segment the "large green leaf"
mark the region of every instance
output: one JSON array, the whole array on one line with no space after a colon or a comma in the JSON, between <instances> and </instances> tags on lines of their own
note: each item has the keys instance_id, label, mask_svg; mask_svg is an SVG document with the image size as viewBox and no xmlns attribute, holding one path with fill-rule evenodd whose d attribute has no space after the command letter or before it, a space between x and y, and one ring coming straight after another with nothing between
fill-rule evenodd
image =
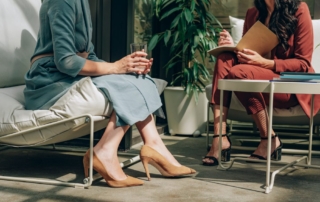
<instances>
[{"instance_id":1,"label":"large green leaf","mask_svg":"<svg viewBox=\"0 0 320 202\"><path fill-rule=\"evenodd\" d=\"M176 28L177 24L178 26L179 20L181 15L180 14L176 16L174 20L173 20L171 24L170 29L172 29Z\"/></svg>"},{"instance_id":2,"label":"large green leaf","mask_svg":"<svg viewBox=\"0 0 320 202\"><path fill-rule=\"evenodd\" d=\"M196 1L198 2L198 6L200 10L199 12L199 16L200 14L203 18L205 14L206 16L207 10L207 9L205 5L202 0L201 0Z\"/></svg>"},{"instance_id":3,"label":"large green leaf","mask_svg":"<svg viewBox=\"0 0 320 202\"><path fill-rule=\"evenodd\" d=\"M198 92L204 92L203 87L202 87L197 83L195 83L195 85L197 89Z\"/></svg>"},{"instance_id":4,"label":"large green leaf","mask_svg":"<svg viewBox=\"0 0 320 202\"><path fill-rule=\"evenodd\" d=\"M199 95L199 93L196 86L194 85L193 84L192 89L193 95L195 99L196 105L198 105Z\"/></svg>"},{"instance_id":5,"label":"large green leaf","mask_svg":"<svg viewBox=\"0 0 320 202\"><path fill-rule=\"evenodd\" d=\"M152 51L157 44L158 43L159 35L157 34L153 36L149 42L148 46L148 50L151 51Z\"/></svg>"},{"instance_id":6,"label":"large green leaf","mask_svg":"<svg viewBox=\"0 0 320 202\"><path fill-rule=\"evenodd\" d=\"M169 70L176 65L179 61L175 61L177 62L167 63L170 64L165 67L166 71L166 75L167 75Z\"/></svg>"},{"instance_id":7,"label":"large green leaf","mask_svg":"<svg viewBox=\"0 0 320 202\"><path fill-rule=\"evenodd\" d=\"M190 74L188 68L184 68L183 73L184 71L184 80L188 82L190 81Z\"/></svg>"},{"instance_id":8,"label":"large green leaf","mask_svg":"<svg viewBox=\"0 0 320 202\"><path fill-rule=\"evenodd\" d=\"M187 27L185 18L180 18L179 24L178 28L180 33L180 37L182 40L183 41L184 41L186 30L186 25Z\"/></svg>"},{"instance_id":9,"label":"large green leaf","mask_svg":"<svg viewBox=\"0 0 320 202\"><path fill-rule=\"evenodd\" d=\"M214 18L216 23L218 23L218 25L222 28L223 27L219 20L214 16L212 17Z\"/></svg>"},{"instance_id":10,"label":"large green leaf","mask_svg":"<svg viewBox=\"0 0 320 202\"><path fill-rule=\"evenodd\" d=\"M176 43L174 44L170 47L170 54L174 54L181 50L180 47L181 49L183 44L179 43Z\"/></svg>"},{"instance_id":11,"label":"large green leaf","mask_svg":"<svg viewBox=\"0 0 320 202\"><path fill-rule=\"evenodd\" d=\"M161 8L162 0L155 0L155 14L158 18L160 13L161 12Z\"/></svg>"},{"instance_id":12,"label":"large green leaf","mask_svg":"<svg viewBox=\"0 0 320 202\"><path fill-rule=\"evenodd\" d=\"M167 47L167 44L171 36L171 30L167 30L164 35L164 42Z\"/></svg>"},{"instance_id":13,"label":"large green leaf","mask_svg":"<svg viewBox=\"0 0 320 202\"><path fill-rule=\"evenodd\" d=\"M197 26L193 24L193 25L187 27L187 30L185 36L186 34L186 38L191 38L193 36L197 33L196 30L197 30Z\"/></svg>"},{"instance_id":14,"label":"large green leaf","mask_svg":"<svg viewBox=\"0 0 320 202\"><path fill-rule=\"evenodd\" d=\"M186 42L184 45L183 49L183 53L185 53L185 52L189 46L189 42Z\"/></svg>"},{"instance_id":15,"label":"large green leaf","mask_svg":"<svg viewBox=\"0 0 320 202\"><path fill-rule=\"evenodd\" d=\"M195 8L196 2L197 1L191 1L191 7L190 5L191 12L193 12Z\"/></svg>"},{"instance_id":16,"label":"large green leaf","mask_svg":"<svg viewBox=\"0 0 320 202\"><path fill-rule=\"evenodd\" d=\"M166 8L168 6L175 2L175 0L159 0L162 2L161 7L162 10Z\"/></svg>"},{"instance_id":17,"label":"large green leaf","mask_svg":"<svg viewBox=\"0 0 320 202\"><path fill-rule=\"evenodd\" d=\"M195 78L193 72L193 68L191 67L192 68L187 68L189 72L189 78L188 82L193 84L195 80Z\"/></svg>"},{"instance_id":18,"label":"large green leaf","mask_svg":"<svg viewBox=\"0 0 320 202\"><path fill-rule=\"evenodd\" d=\"M198 87L200 88L200 92L202 92L202 88L205 88L206 86L199 78L197 82L203 87L201 88L202 87Z\"/></svg>"},{"instance_id":19,"label":"large green leaf","mask_svg":"<svg viewBox=\"0 0 320 202\"><path fill-rule=\"evenodd\" d=\"M203 75L206 80L210 79L209 78L209 73L207 69L208 68L206 68L201 64L198 65L199 69L199 72Z\"/></svg>"},{"instance_id":20,"label":"large green leaf","mask_svg":"<svg viewBox=\"0 0 320 202\"><path fill-rule=\"evenodd\" d=\"M179 10L181 10L181 8L177 7L175 8L174 8L168 11L161 16L160 21L165 18L169 16L173 13Z\"/></svg>"},{"instance_id":21,"label":"large green leaf","mask_svg":"<svg viewBox=\"0 0 320 202\"><path fill-rule=\"evenodd\" d=\"M197 29L197 33L201 40L203 38L204 36L201 30L199 29Z\"/></svg>"},{"instance_id":22,"label":"large green leaf","mask_svg":"<svg viewBox=\"0 0 320 202\"><path fill-rule=\"evenodd\" d=\"M187 95L190 95L191 91L192 84L191 83L187 83L186 87L186 91Z\"/></svg>"},{"instance_id":23,"label":"large green leaf","mask_svg":"<svg viewBox=\"0 0 320 202\"><path fill-rule=\"evenodd\" d=\"M213 22L217 19L210 13L206 13L207 19L209 24L215 23Z\"/></svg>"},{"instance_id":24,"label":"large green leaf","mask_svg":"<svg viewBox=\"0 0 320 202\"><path fill-rule=\"evenodd\" d=\"M177 30L174 35L174 39L173 44L179 43L178 42L179 33Z\"/></svg>"},{"instance_id":25,"label":"large green leaf","mask_svg":"<svg viewBox=\"0 0 320 202\"><path fill-rule=\"evenodd\" d=\"M171 85L175 85L178 81L182 79L182 74L180 74L169 84ZM179 83L179 85L180 85L180 84Z\"/></svg>"},{"instance_id":26,"label":"large green leaf","mask_svg":"<svg viewBox=\"0 0 320 202\"><path fill-rule=\"evenodd\" d=\"M184 11L184 15L187 22L190 23L191 22L193 17L192 16L191 12L187 7Z\"/></svg>"},{"instance_id":27,"label":"large green leaf","mask_svg":"<svg viewBox=\"0 0 320 202\"><path fill-rule=\"evenodd\" d=\"M198 63L194 63L193 68L193 75L195 80L198 80L198 73L199 75L198 67Z\"/></svg>"},{"instance_id":28,"label":"large green leaf","mask_svg":"<svg viewBox=\"0 0 320 202\"><path fill-rule=\"evenodd\" d=\"M197 47L199 43L200 39L200 37L196 35L194 36L193 47Z\"/></svg>"}]
</instances>

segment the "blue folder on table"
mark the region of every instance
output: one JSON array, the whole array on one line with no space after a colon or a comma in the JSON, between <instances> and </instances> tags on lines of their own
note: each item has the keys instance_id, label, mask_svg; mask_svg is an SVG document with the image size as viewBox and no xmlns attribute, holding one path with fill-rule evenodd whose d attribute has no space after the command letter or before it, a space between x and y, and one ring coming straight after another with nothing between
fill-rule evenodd
<instances>
[{"instance_id":1,"label":"blue folder on table","mask_svg":"<svg viewBox=\"0 0 320 202\"><path fill-rule=\"evenodd\" d=\"M288 80L292 79L297 80L319 80L320 82L320 73L314 73L298 72L282 72L280 73L280 77L281 81L282 79L284 80L288 79Z\"/></svg>"}]
</instances>

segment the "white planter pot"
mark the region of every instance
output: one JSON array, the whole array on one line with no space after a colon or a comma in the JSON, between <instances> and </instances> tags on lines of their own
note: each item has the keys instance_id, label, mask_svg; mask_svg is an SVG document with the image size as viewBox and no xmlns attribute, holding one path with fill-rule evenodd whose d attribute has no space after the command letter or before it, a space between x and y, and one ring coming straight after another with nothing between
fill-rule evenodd
<instances>
[{"instance_id":1,"label":"white planter pot","mask_svg":"<svg viewBox=\"0 0 320 202\"><path fill-rule=\"evenodd\" d=\"M185 92L182 87L167 87L164 91L164 95L166 108L168 125L170 134L173 135L177 134L197 136L205 132L206 120L206 114L207 104L208 100L207 100L205 92L199 93L198 105L196 104L194 96L187 96Z\"/></svg>"}]
</instances>

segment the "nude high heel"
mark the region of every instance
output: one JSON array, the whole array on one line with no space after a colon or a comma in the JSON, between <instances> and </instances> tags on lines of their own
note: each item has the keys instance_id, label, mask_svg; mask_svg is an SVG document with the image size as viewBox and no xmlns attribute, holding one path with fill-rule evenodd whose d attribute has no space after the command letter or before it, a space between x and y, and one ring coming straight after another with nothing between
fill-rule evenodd
<instances>
[{"instance_id":1,"label":"nude high heel","mask_svg":"<svg viewBox=\"0 0 320 202\"><path fill-rule=\"evenodd\" d=\"M141 180L128 176L127 177L125 180L122 180L118 181L114 179L109 175L101 162L95 154L94 150L93 152L93 169L99 173L105 180L107 184L111 187L118 188L134 186L138 186L143 184L144 182ZM88 174L89 168L89 162L90 156L89 149L84 156L83 161L85 177L87 178L90 175Z\"/></svg>"},{"instance_id":2,"label":"nude high heel","mask_svg":"<svg viewBox=\"0 0 320 202\"><path fill-rule=\"evenodd\" d=\"M150 147L144 145L141 149L140 154L140 158L142 162L144 167L149 181L151 180L150 174L149 173L148 164L150 164L157 168L160 173L164 176L168 177L172 177L184 175L193 174L197 172L193 169L189 168L185 166L177 166L173 165L160 154L156 151Z\"/></svg>"}]
</instances>

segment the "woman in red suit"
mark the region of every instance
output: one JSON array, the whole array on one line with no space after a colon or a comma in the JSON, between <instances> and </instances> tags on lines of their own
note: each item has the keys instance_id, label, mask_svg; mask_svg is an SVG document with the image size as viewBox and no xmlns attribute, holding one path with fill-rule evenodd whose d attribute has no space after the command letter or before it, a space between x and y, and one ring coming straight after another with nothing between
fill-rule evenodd
<instances>
[{"instance_id":1,"label":"woman in red suit","mask_svg":"<svg viewBox=\"0 0 320 202\"><path fill-rule=\"evenodd\" d=\"M276 34L280 42L268 55L262 56L252 50L247 49L234 53L227 52L223 53L218 56L213 76L212 98L211 102L214 106L214 136L211 149L203 159L203 165L218 165L218 141L219 127L219 119L221 114L223 122L222 133L226 135L226 120L231 98L231 92L225 91L223 101L223 103L220 103L220 92L217 88L219 79L238 79L269 80L279 76L279 72L315 72L310 63L313 50L313 31L311 18L307 4L298 0L255 0L255 7L249 9L246 15L243 34L258 20L267 26L270 30ZM245 108L248 114L251 114L259 130L261 138L260 144L249 158L266 159L267 155L267 142L268 116L266 108L269 100L269 94L259 93L254 93L234 92ZM274 94L274 108L289 108L300 104L307 115L310 116L310 95L282 94ZM272 131L273 138L272 139L271 156L273 160L280 160L281 156L282 143L277 135ZM223 135L222 144L222 156L227 157L220 160L229 160L227 153L230 153L231 143L227 136ZM219 46L228 45L233 45L233 41L229 33L225 30L220 33ZM315 114L320 106L315 101ZM223 112L220 111L220 104L223 105Z\"/></svg>"}]
</instances>

